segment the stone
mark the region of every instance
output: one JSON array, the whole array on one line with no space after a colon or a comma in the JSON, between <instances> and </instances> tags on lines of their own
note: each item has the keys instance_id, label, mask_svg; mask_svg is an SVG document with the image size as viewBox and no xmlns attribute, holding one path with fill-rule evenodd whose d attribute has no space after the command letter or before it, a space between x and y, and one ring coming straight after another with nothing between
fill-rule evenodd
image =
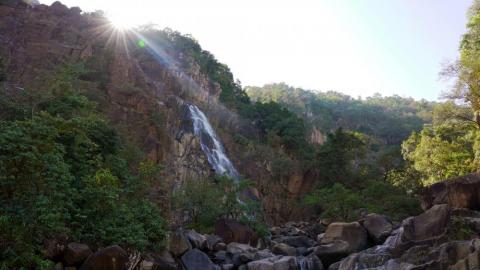
<instances>
[{"instance_id":1,"label":"stone","mask_svg":"<svg viewBox=\"0 0 480 270\"><path fill-rule=\"evenodd\" d=\"M170 252L166 250L163 250L158 253L152 255L153 261L153 269L172 270L174 270L178 269L178 265L176 261Z\"/></svg>"},{"instance_id":2,"label":"stone","mask_svg":"<svg viewBox=\"0 0 480 270\"><path fill-rule=\"evenodd\" d=\"M254 260L254 254L252 253L234 253L232 257L233 264L238 267L241 265L242 265Z\"/></svg>"},{"instance_id":3,"label":"stone","mask_svg":"<svg viewBox=\"0 0 480 270\"><path fill-rule=\"evenodd\" d=\"M169 249L173 254L174 256L179 257L187 251L192 249L192 246L190 242L183 232L183 231L179 230L175 230L177 231L172 232L169 238Z\"/></svg>"},{"instance_id":4,"label":"stone","mask_svg":"<svg viewBox=\"0 0 480 270\"><path fill-rule=\"evenodd\" d=\"M366 229L370 237L374 242L376 244L382 244L391 233L393 230L393 225L385 216L377 214L372 213L365 216L364 220L363 225Z\"/></svg>"},{"instance_id":5,"label":"stone","mask_svg":"<svg viewBox=\"0 0 480 270\"><path fill-rule=\"evenodd\" d=\"M226 251L232 254L239 253L253 253L257 252L257 249L249 245L233 242L227 245Z\"/></svg>"},{"instance_id":6,"label":"stone","mask_svg":"<svg viewBox=\"0 0 480 270\"><path fill-rule=\"evenodd\" d=\"M274 255L270 250L266 249L258 251L254 255L254 260L259 260L271 257L275 256Z\"/></svg>"},{"instance_id":7,"label":"stone","mask_svg":"<svg viewBox=\"0 0 480 270\"><path fill-rule=\"evenodd\" d=\"M284 236L286 237L282 237L275 239L275 241L287 244L288 245L294 247L311 247L318 243L315 241L306 236Z\"/></svg>"},{"instance_id":8,"label":"stone","mask_svg":"<svg viewBox=\"0 0 480 270\"><path fill-rule=\"evenodd\" d=\"M297 268L297 262L295 257L289 256L276 256L274 257L266 258L266 259L249 262L247 265L249 270L296 270Z\"/></svg>"},{"instance_id":9,"label":"stone","mask_svg":"<svg viewBox=\"0 0 480 270\"><path fill-rule=\"evenodd\" d=\"M215 245L222 242L222 238L216 235L208 235L206 238L206 248L209 250L215 250Z\"/></svg>"},{"instance_id":10,"label":"stone","mask_svg":"<svg viewBox=\"0 0 480 270\"><path fill-rule=\"evenodd\" d=\"M220 269L219 267L213 264L213 263L207 255L199 250L200 249L192 249L188 251L181 257L181 260L185 268L185 270L215 270Z\"/></svg>"},{"instance_id":11,"label":"stone","mask_svg":"<svg viewBox=\"0 0 480 270\"><path fill-rule=\"evenodd\" d=\"M226 250L227 246L225 243L221 242L220 243L216 243L214 247L214 249L215 251Z\"/></svg>"},{"instance_id":12,"label":"stone","mask_svg":"<svg viewBox=\"0 0 480 270\"><path fill-rule=\"evenodd\" d=\"M187 237L191 244L193 248L204 249L206 246L207 237L199 233L194 230L188 230L184 232L185 236Z\"/></svg>"},{"instance_id":13,"label":"stone","mask_svg":"<svg viewBox=\"0 0 480 270\"><path fill-rule=\"evenodd\" d=\"M88 245L80 243L76 243L72 242L74 243L69 243L65 249L64 256L64 260L66 265L76 265L80 264L88 258L92 253L92 252Z\"/></svg>"},{"instance_id":14,"label":"stone","mask_svg":"<svg viewBox=\"0 0 480 270\"><path fill-rule=\"evenodd\" d=\"M352 253L360 251L367 248L367 230L357 222L353 222L351 223L331 223L327 228L324 237L320 240L320 245L314 248L314 252L324 264L329 265L336 262Z\"/></svg>"},{"instance_id":15,"label":"stone","mask_svg":"<svg viewBox=\"0 0 480 270\"><path fill-rule=\"evenodd\" d=\"M139 268L139 270L153 270L154 262L146 260L142 260L140 263Z\"/></svg>"},{"instance_id":16,"label":"stone","mask_svg":"<svg viewBox=\"0 0 480 270\"><path fill-rule=\"evenodd\" d=\"M217 221L215 225L215 233L213 233L223 239L223 242L228 243L234 242L253 245L251 246L256 246L258 239L257 234L248 226L238 222L230 220L224 219L220 219L222 220Z\"/></svg>"},{"instance_id":17,"label":"stone","mask_svg":"<svg viewBox=\"0 0 480 270\"><path fill-rule=\"evenodd\" d=\"M43 248L42 252L45 257L51 260L56 261L62 258L62 256L64 252L65 246L62 242L57 239L45 239L43 242Z\"/></svg>"},{"instance_id":18,"label":"stone","mask_svg":"<svg viewBox=\"0 0 480 270\"><path fill-rule=\"evenodd\" d=\"M276 255L295 256L296 254L296 250L295 248L283 243L278 243L272 247L272 253Z\"/></svg>"},{"instance_id":19,"label":"stone","mask_svg":"<svg viewBox=\"0 0 480 270\"><path fill-rule=\"evenodd\" d=\"M127 266L129 259L127 252L117 245L113 245L99 250L93 254L88 257L79 270L128 270Z\"/></svg>"},{"instance_id":20,"label":"stone","mask_svg":"<svg viewBox=\"0 0 480 270\"><path fill-rule=\"evenodd\" d=\"M443 204L447 204L452 208L465 208L473 210L480 210L480 192L480 173L473 173L464 176L451 178L427 187L422 192L420 198L421 204L423 209L426 210L430 208L434 205Z\"/></svg>"},{"instance_id":21,"label":"stone","mask_svg":"<svg viewBox=\"0 0 480 270\"><path fill-rule=\"evenodd\" d=\"M234 265L232 264L223 264L222 266L221 264L221 269L224 270L232 270L234 269Z\"/></svg>"},{"instance_id":22,"label":"stone","mask_svg":"<svg viewBox=\"0 0 480 270\"><path fill-rule=\"evenodd\" d=\"M410 219L408 223L404 225L404 236L405 240L413 241L415 242L429 240L442 236L446 231L447 225L450 219L450 208L446 203L441 205L435 205L423 213Z\"/></svg>"},{"instance_id":23,"label":"stone","mask_svg":"<svg viewBox=\"0 0 480 270\"><path fill-rule=\"evenodd\" d=\"M303 270L324 270L323 265L319 258L315 255L314 254L310 254L309 256L304 257L304 256L295 258L297 259L297 265L298 263L300 269Z\"/></svg>"}]
</instances>

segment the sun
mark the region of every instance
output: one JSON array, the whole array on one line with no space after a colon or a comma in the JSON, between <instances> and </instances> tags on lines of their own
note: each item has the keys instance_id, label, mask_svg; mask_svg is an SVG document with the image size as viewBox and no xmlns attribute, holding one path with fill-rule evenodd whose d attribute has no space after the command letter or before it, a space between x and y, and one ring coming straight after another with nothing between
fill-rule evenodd
<instances>
[{"instance_id":1,"label":"sun","mask_svg":"<svg viewBox=\"0 0 480 270\"><path fill-rule=\"evenodd\" d=\"M115 14L108 14L107 17L113 26L119 30L126 30L134 28L137 24L132 16L130 16L127 14L113 13Z\"/></svg>"}]
</instances>

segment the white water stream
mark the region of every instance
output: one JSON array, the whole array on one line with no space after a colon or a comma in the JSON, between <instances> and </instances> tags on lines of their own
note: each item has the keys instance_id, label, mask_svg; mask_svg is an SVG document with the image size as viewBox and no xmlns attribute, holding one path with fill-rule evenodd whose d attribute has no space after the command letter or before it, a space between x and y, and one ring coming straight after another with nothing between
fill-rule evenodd
<instances>
[{"instance_id":1,"label":"white water stream","mask_svg":"<svg viewBox=\"0 0 480 270\"><path fill-rule=\"evenodd\" d=\"M207 158L209 163L218 175L226 175L237 181L239 178L239 174L232 163L227 156L223 147L216 133L203 112L196 106L190 103L188 106L194 129L194 134L200 138L201 147Z\"/></svg>"}]
</instances>

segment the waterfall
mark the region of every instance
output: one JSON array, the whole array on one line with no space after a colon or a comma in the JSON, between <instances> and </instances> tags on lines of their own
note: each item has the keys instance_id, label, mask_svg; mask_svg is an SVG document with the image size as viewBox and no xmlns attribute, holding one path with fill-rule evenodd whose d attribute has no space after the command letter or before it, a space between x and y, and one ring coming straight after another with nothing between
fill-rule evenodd
<instances>
[{"instance_id":1,"label":"waterfall","mask_svg":"<svg viewBox=\"0 0 480 270\"><path fill-rule=\"evenodd\" d=\"M201 147L207 158L209 163L218 175L226 175L235 180L239 180L239 174L232 163L227 156L223 147L219 139L204 113L196 106L190 103L188 107L193 124L194 133L200 140Z\"/></svg>"}]
</instances>

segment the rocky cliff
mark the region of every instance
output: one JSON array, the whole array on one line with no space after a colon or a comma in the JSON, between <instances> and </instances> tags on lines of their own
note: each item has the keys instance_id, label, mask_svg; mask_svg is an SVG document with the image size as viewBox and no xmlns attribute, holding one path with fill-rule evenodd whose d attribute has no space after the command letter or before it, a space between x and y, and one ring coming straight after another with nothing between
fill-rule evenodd
<instances>
[{"instance_id":1,"label":"rocky cliff","mask_svg":"<svg viewBox=\"0 0 480 270\"><path fill-rule=\"evenodd\" d=\"M219 101L221 86L202 72L199 64L192 56L159 44L154 35L148 35L149 31L122 31L115 28L99 13L83 13L78 7L68 8L59 2L48 5L29 5L19 0L4 1L0 6L0 60L3 71L7 76L3 83L6 92L36 91L44 86L44 79L60 66L83 63L89 71L82 78L81 91L93 99L125 138L138 147L153 161L164 166L162 185L151 191L151 197L161 203L165 210L169 209L168 193L185 179L207 177L213 173L208 161L202 151L198 137L194 136L191 119L189 119L187 104L195 104L205 113L222 140L230 157L242 175L255 181L258 188L255 193L262 198L269 221L274 223L304 216L306 212L294 204L300 193L308 190L309 185L302 174L292 172L280 181L272 182L271 159L276 154L267 149L270 154L262 157L250 155L247 149L234 140L233 133L256 133L251 124L241 119ZM175 34L167 31L166 35Z\"/></svg>"}]
</instances>

